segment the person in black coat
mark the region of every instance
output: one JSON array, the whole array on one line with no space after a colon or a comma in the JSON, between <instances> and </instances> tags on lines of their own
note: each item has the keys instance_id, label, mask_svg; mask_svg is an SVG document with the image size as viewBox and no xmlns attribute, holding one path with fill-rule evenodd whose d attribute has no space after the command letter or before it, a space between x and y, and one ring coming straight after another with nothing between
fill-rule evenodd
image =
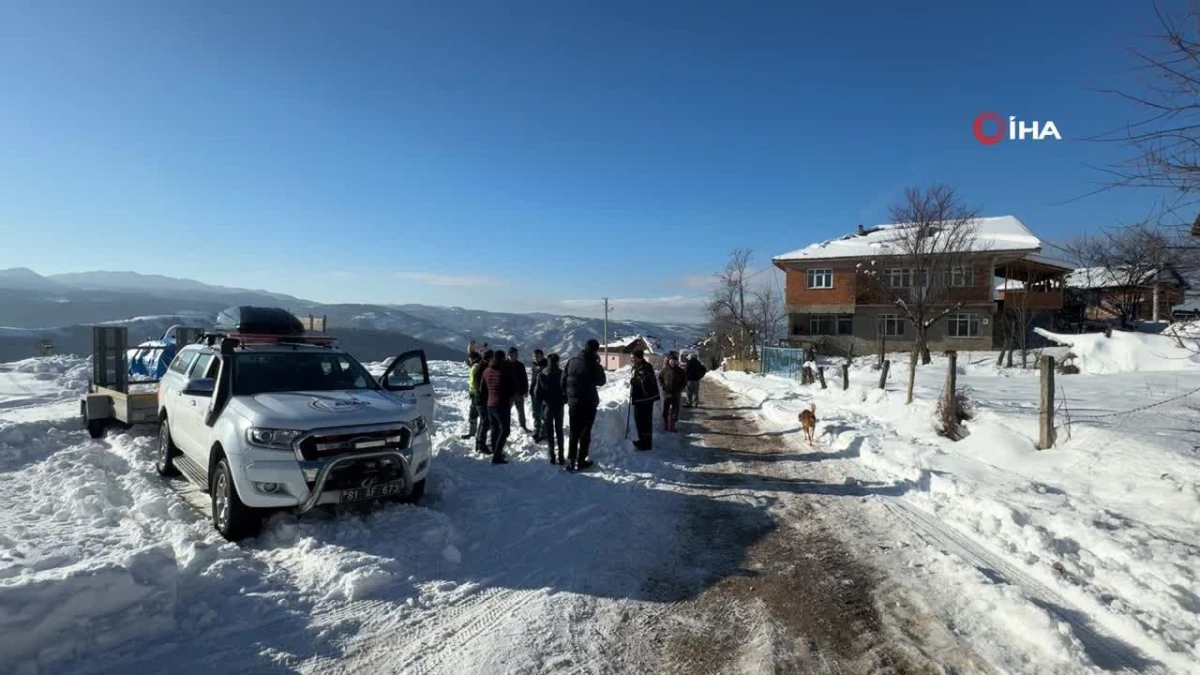
<instances>
[{"instance_id":1,"label":"person in black coat","mask_svg":"<svg viewBox=\"0 0 1200 675\"><path fill-rule=\"evenodd\" d=\"M527 425L525 411L525 400L529 389L530 383L525 364L518 359L518 351L516 347L510 347L508 351L508 360L512 373L512 384L514 388L511 403L516 408L518 420L523 431L530 432Z\"/></svg>"},{"instance_id":2,"label":"person in black coat","mask_svg":"<svg viewBox=\"0 0 1200 675\"><path fill-rule=\"evenodd\" d=\"M688 359L685 367L685 371L687 383L686 396L686 407L695 407L699 405L699 395L700 381L708 371L700 361L696 354L692 354Z\"/></svg>"},{"instance_id":3,"label":"person in black coat","mask_svg":"<svg viewBox=\"0 0 1200 675\"><path fill-rule=\"evenodd\" d=\"M662 410L665 432L675 432L678 419L680 402L686 386L686 371L679 365L677 355L672 351L659 375L659 383L661 387L663 405Z\"/></svg>"},{"instance_id":4,"label":"person in black coat","mask_svg":"<svg viewBox=\"0 0 1200 675\"><path fill-rule=\"evenodd\" d=\"M591 338L580 353L569 360L563 372L563 386L569 408L569 438L567 471L574 471L587 468L593 465L589 458L592 428L595 421L599 400L597 388L606 384L606 375L599 356L599 342Z\"/></svg>"},{"instance_id":5,"label":"person in black coat","mask_svg":"<svg viewBox=\"0 0 1200 675\"><path fill-rule=\"evenodd\" d=\"M645 358L643 350L638 349L633 352L632 373L630 383L630 402L633 408L633 415L638 436L634 446L637 450L647 451L652 449L653 431L652 419L655 402L661 398L653 367Z\"/></svg>"},{"instance_id":6,"label":"person in black coat","mask_svg":"<svg viewBox=\"0 0 1200 675\"><path fill-rule=\"evenodd\" d=\"M566 398L563 386L563 372L559 366L560 356L553 352L548 358L544 367L539 369L533 385L534 396L544 417L544 421L542 426L544 437L547 440L550 464L565 464L563 423Z\"/></svg>"},{"instance_id":7,"label":"person in black coat","mask_svg":"<svg viewBox=\"0 0 1200 675\"><path fill-rule=\"evenodd\" d=\"M533 360L531 364L531 375L529 379L529 395L534 427L533 436L534 443L540 443L544 438L544 413L541 402L536 395L535 391L538 383L538 378L541 372L549 363L541 349L535 349L533 353Z\"/></svg>"}]
</instances>

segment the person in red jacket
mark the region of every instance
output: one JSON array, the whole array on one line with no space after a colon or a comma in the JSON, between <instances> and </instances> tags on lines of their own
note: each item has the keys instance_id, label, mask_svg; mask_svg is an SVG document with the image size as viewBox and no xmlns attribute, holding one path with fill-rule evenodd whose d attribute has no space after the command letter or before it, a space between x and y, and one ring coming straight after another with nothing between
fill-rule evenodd
<instances>
[{"instance_id":1,"label":"person in red jacket","mask_svg":"<svg viewBox=\"0 0 1200 675\"><path fill-rule=\"evenodd\" d=\"M513 371L502 350L497 350L491 363L484 371L482 377L482 388L480 395L486 397L486 403L490 425L492 460L492 464L507 464L503 451L511 430L511 412L513 392Z\"/></svg>"}]
</instances>

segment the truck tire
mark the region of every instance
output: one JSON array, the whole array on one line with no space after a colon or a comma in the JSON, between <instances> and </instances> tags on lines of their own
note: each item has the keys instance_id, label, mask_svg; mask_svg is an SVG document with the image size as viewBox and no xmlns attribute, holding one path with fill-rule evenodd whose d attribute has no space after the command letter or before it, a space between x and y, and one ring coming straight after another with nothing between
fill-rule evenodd
<instances>
[{"instance_id":1,"label":"truck tire","mask_svg":"<svg viewBox=\"0 0 1200 675\"><path fill-rule=\"evenodd\" d=\"M172 440L170 429L169 418L164 416L160 423L159 438L155 461L155 468L160 475L166 477L173 477L178 476L180 472L172 461L179 454L179 450Z\"/></svg>"},{"instance_id":2,"label":"truck tire","mask_svg":"<svg viewBox=\"0 0 1200 675\"><path fill-rule=\"evenodd\" d=\"M412 493L401 498L401 502L409 504L416 504L424 495L426 484L426 479L422 479L414 483Z\"/></svg>"},{"instance_id":3,"label":"truck tire","mask_svg":"<svg viewBox=\"0 0 1200 675\"><path fill-rule=\"evenodd\" d=\"M227 459L222 457L217 463L211 479L210 493L212 508L212 518L215 529L228 541L238 541L256 535L261 528L262 518L260 513L242 503L237 493Z\"/></svg>"}]
</instances>

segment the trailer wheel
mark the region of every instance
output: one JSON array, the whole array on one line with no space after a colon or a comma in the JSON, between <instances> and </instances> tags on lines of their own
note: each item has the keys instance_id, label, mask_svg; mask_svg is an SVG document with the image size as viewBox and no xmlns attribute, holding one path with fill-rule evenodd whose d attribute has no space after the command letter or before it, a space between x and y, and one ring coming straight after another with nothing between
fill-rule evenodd
<instances>
[{"instance_id":1,"label":"trailer wheel","mask_svg":"<svg viewBox=\"0 0 1200 675\"><path fill-rule=\"evenodd\" d=\"M91 438L95 439L99 439L104 437L108 421L104 419L90 419L86 421L87 430Z\"/></svg>"},{"instance_id":2,"label":"trailer wheel","mask_svg":"<svg viewBox=\"0 0 1200 675\"><path fill-rule=\"evenodd\" d=\"M178 456L179 451L171 436L169 418L164 416L160 423L159 438L155 461L155 468L160 475L167 477L178 476L180 472L173 463L173 459Z\"/></svg>"}]
</instances>

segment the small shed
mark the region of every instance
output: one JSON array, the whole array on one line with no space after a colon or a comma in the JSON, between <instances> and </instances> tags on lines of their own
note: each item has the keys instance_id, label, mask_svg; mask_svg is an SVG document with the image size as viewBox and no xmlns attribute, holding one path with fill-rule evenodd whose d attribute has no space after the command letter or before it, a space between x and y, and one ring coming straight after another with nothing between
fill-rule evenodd
<instances>
[{"instance_id":1,"label":"small shed","mask_svg":"<svg viewBox=\"0 0 1200 675\"><path fill-rule=\"evenodd\" d=\"M662 359L661 346L652 338L638 335L618 339L601 347L601 358L606 370L615 370L632 364L632 353L639 349L643 350L648 360L658 367Z\"/></svg>"}]
</instances>

